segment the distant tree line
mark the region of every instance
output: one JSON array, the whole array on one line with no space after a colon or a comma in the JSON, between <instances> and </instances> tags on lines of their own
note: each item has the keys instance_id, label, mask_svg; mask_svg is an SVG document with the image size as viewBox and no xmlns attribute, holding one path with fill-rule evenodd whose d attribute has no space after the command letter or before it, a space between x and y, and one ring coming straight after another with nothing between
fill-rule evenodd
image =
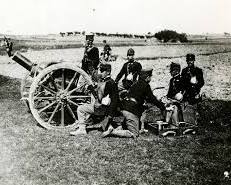
<instances>
[{"instance_id":1,"label":"distant tree line","mask_svg":"<svg viewBox=\"0 0 231 185\"><path fill-rule=\"evenodd\" d=\"M188 42L187 35L184 33L177 33L176 31L168 30L163 30L154 34L150 33L152 32L148 32L148 33L143 35L135 34L116 33L112 33L96 32L95 33L96 36L103 36L112 37L129 38L133 38L148 39L155 38L160 41L163 42ZM62 37L67 36L84 35L85 35L85 31L79 32L81 31L75 31L71 32L60 32L60 34Z\"/></svg>"},{"instance_id":2,"label":"distant tree line","mask_svg":"<svg viewBox=\"0 0 231 185\"><path fill-rule=\"evenodd\" d=\"M154 35L149 35L151 34L145 35L132 34L118 33L110 33L98 32L93 33L97 36L101 36L114 37L129 38L137 38L144 39L154 37ZM81 31L83 32L60 32L60 34L62 37L67 36L83 35L85 35L85 31Z\"/></svg>"},{"instance_id":3,"label":"distant tree line","mask_svg":"<svg viewBox=\"0 0 231 185\"><path fill-rule=\"evenodd\" d=\"M177 31L169 30L163 30L154 34L155 38L156 38L160 41L165 42L188 42L187 35L184 33L180 33L182 34L175 32Z\"/></svg>"}]
</instances>

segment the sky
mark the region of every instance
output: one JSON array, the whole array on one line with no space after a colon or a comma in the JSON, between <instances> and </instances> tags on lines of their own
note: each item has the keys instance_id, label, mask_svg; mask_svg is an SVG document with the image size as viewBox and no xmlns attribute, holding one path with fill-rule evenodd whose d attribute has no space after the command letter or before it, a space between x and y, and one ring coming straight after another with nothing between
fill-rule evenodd
<instances>
[{"instance_id":1,"label":"sky","mask_svg":"<svg viewBox=\"0 0 231 185\"><path fill-rule=\"evenodd\" d=\"M231 33L231 0L0 0L1 5L0 14L0 33L9 34L47 34L71 31L84 31L115 33L129 33L142 34L150 32L153 33L165 29L170 29L181 33L192 34L217 33L222 33L226 32Z\"/></svg>"}]
</instances>

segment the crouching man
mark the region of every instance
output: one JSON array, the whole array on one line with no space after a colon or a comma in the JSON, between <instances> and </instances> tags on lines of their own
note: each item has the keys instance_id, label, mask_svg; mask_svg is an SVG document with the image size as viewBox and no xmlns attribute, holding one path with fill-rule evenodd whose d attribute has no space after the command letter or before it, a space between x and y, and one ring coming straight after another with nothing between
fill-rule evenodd
<instances>
[{"instance_id":1,"label":"crouching man","mask_svg":"<svg viewBox=\"0 0 231 185\"><path fill-rule=\"evenodd\" d=\"M122 102L122 113L125 118L125 124L126 130L120 129L115 129L110 125L108 129L108 130L103 133L104 137L110 135L110 134L115 136L124 137L130 137L135 138L139 136L139 128L140 118L144 110L144 101L151 103L157 106L162 112L163 113L165 109L165 107L163 103L157 100L157 99L153 94L150 86L149 83L151 81L152 73L152 69L142 69L140 73L138 81L133 84L130 88L128 92L127 96Z\"/></svg>"},{"instance_id":2,"label":"crouching man","mask_svg":"<svg viewBox=\"0 0 231 185\"><path fill-rule=\"evenodd\" d=\"M104 123L106 125L108 125L108 122L112 121L113 118L117 110L118 97L118 93L117 86L114 81L111 77L111 65L109 64L105 64L101 63L98 70L98 77L99 79L96 90L93 93L95 97L92 102L91 104L86 104L80 105L77 109L78 120L79 124L79 128L75 131L74 131L69 134L74 135L87 134L86 127L87 125L92 124L91 116L94 115L105 116Z\"/></svg>"}]
</instances>

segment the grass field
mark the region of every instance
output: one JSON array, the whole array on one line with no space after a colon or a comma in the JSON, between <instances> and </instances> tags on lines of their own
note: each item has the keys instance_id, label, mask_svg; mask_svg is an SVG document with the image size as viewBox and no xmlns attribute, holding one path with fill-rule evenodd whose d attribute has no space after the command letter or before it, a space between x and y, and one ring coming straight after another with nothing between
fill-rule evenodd
<instances>
[{"instance_id":1,"label":"grass field","mask_svg":"<svg viewBox=\"0 0 231 185\"><path fill-rule=\"evenodd\" d=\"M230 122L231 116L230 76L231 63L230 59L231 53L229 44L217 44L205 45L173 45L135 46L136 56L144 67L154 67L153 78L151 84L152 88L160 86L166 86L163 90L154 92L158 97L166 93L169 79L168 68L171 61L179 62L183 67L185 63L184 55L188 52L196 53L196 64L204 70L206 84L202 90L206 93L207 99L200 104L199 109L201 115L199 132L195 135L163 138L150 133L143 135L136 140L117 138L108 138L102 139L99 131L91 131L87 136L72 137L64 132L47 131L39 126L31 115L27 113L24 105L20 100L20 78L25 71L19 66L13 63L5 56L0 57L0 109L0 145L1 149L0 156L0 184L6 185L11 184L39 185L44 184L64 185L69 184L137 184L172 184L176 185L195 184L231 184L230 178L224 178L224 171L231 171L231 126ZM78 61L82 56L82 48L77 49L30 51L23 53L34 62L47 62L55 60ZM129 46L124 47L114 47L112 51L120 56L117 62L112 62L114 78L124 61L121 59L126 55L126 51ZM12 76L7 77L2 75Z\"/></svg>"}]
</instances>

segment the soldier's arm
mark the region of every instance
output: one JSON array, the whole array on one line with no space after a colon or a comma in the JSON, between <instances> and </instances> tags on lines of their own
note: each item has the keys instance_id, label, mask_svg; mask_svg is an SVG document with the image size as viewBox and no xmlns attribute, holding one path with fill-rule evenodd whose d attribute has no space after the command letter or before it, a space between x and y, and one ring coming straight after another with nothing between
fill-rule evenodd
<instances>
[{"instance_id":1,"label":"soldier's arm","mask_svg":"<svg viewBox=\"0 0 231 185\"><path fill-rule=\"evenodd\" d=\"M94 69L98 69L97 68L99 64L100 59L99 55L99 51L97 47L95 50L95 55L94 53L95 57L95 60L93 66L94 64L93 68L94 66Z\"/></svg>"},{"instance_id":2,"label":"soldier's arm","mask_svg":"<svg viewBox=\"0 0 231 185\"><path fill-rule=\"evenodd\" d=\"M123 76L126 72L126 63L125 63L117 76L115 80L115 83L118 83L119 81Z\"/></svg>"},{"instance_id":3,"label":"soldier's arm","mask_svg":"<svg viewBox=\"0 0 231 185\"><path fill-rule=\"evenodd\" d=\"M115 81L108 81L110 82L106 83L105 90L108 89L109 89L109 95L111 99L111 103L109 107L108 114L109 116L114 117L115 114L117 110L118 102L119 98L118 96L118 92L117 85L113 82Z\"/></svg>"},{"instance_id":4,"label":"soldier's arm","mask_svg":"<svg viewBox=\"0 0 231 185\"><path fill-rule=\"evenodd\" d=\"M140 73L142 69L142 65L141 64L137 62L137 70L135 74L134 75L134 80L137 80L137 77Z\"/></svg>"},{"instance_id":5,"label":"soldier's arm","mask_svg":"<svg viewBox=\"0 0 231 185\"><path fill-rule=\"evenodd\" d=\"M199 91L200 91L200 90L203 86L204 84L204 80L203 73L202 69L200 69L198 70L197 79L198 80L197 87Z\"/></svg>"},{"instance_id":6,"label":"soldier's arm","mask_svg":"<svg viewBox=\"0 0 231 185\"><path fill-rule=\"evenodd\" d=\"M164 105L161 101L157 100L157 99L153 94L151 89L149 85L145 88L147 88L146 91L146 93L147 101L155 105L162 111L166 110L165 109L165 106Z\"/></svg>"}]
</instances>

